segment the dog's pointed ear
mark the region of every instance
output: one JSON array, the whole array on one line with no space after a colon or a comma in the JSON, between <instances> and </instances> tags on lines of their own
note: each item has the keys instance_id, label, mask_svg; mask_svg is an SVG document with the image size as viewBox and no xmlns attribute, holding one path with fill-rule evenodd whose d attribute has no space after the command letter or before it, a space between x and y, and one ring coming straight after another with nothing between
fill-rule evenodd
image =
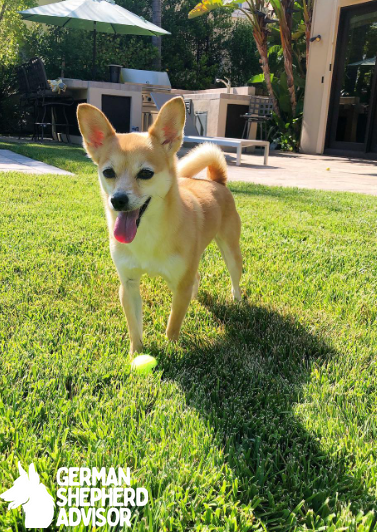
<instances>
[{"instance_id":1,"label":"dog's pointed ear","mask_svg":"<svg viewBox=\"0 0 377 532\"><path fill-rule=\"evenodd\" d=\"M170 100L163 105L154 124L149 128L149 135L161 145L162 145L168 154L173 154L177 152L181 146L186 115L184 102L181 96Z\"/></svg>"},{"instance_id":2,"label":"dog's pointed ear","mask_svg":"<svg viewBox=\"0 0 377 532\"><path fill-rule=\"evenodd\" d=\"M95 163L98 163L100 152L103 145L107 140L115 135L115 130L106 117L99 109L89 104L80 104L77 109L77 117L79 128L83 138L84 147L89 155Z\"/></svg>"},{"instance_id":3,"label":"dog's pointed ear","mask_svg":"<svg viewBox=\"0 0 377 532\"><path fill-rule=\"evenodd\" d=\"M33 463L29 465L29 480L34 483L38 484L39 482L39 476L37 472L36 471L34 464Z\"/></svg>"},{"instance_id":4,"label":"dog's pointed ear","mask_svg":"<svg viewBox=\"0 0 377 532\"><path fill-rule=\"evenodd\" d=\"M20 461L18 461L18 468L20 476L27 475L27 473L23 468Z\"/></svg>"}]
</instances>

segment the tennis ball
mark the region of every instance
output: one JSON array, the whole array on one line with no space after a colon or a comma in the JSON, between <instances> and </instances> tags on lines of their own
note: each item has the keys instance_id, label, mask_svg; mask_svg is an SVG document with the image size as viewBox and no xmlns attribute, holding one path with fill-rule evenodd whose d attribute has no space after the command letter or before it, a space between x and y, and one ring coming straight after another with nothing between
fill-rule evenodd
<instances>
[{"instance_id":1,"label":"tennis ball","mask_svg":"<svg viewBox=\"0 0 377 532\"><path fill-rule=\"evenodd\" d=\"M141 355L139 356L138 356L132 361L131 366L131 370L139 374L147 374L151 372L153 368L157 365L157 360L153 357L149 355Z\"/></svg>"}]
</instances>

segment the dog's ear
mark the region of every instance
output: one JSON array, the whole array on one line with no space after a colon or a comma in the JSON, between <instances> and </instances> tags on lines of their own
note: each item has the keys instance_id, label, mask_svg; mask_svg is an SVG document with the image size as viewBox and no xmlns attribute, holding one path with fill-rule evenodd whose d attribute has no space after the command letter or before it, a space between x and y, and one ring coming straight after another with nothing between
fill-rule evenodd
<instances>
[{"instance_id":1,"label":"dog's ear","mask_svg":"<svg viewBox=\"0 0 377 532\"><path fill-rule=\"evenodd\" d=\"M18 461L18 468L20 476L27 475L27 473L23 468L20 461Z\"/></svg>"},{"instance_id":2,"label":"dog's ear","mask_svg":"<svg viewBox=\"0 0 377 532\"><path fill-rule=\"evenodd\" d=\"M37 472L33 463L29 465L29 481L34 483L35 484L39 484L39 476Z\"/></svg>"},{"instance_id":3,"label":"dog's ear","mask_svg":"<svg viewBox=\"0 0 377 532\"><path fill-rule=\"evenodd\" d=\"M80 131L84 140L83 144L88 154L96 164L98 163L100 152L103 145L107 140L115 135L115 130L106 117L98 108L88 104L80 104L77 109L77 117Z\"/></svg>"},{"instance_id":4,"label":"dog's ear","mask_svg":"<svg viewBox=\"0 0 377 532\"><path fill-rule=\"evenodd\" d=\"M164 104L159 113L155 123L149 128L149 135L165 148L168 154L173 154L177 152L181 146L183 135L183 130L185 123L185 105L181 96L170 100Z\"/></svg>"}]
</instances>

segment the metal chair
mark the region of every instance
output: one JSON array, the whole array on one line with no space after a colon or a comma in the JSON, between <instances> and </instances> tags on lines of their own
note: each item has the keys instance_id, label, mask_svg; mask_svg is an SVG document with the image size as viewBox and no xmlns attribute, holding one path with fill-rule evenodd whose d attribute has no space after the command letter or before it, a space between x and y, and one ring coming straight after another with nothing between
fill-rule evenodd
<instances>
[{"instance_id":1,"label":"metal chair","mask_svg":"<svg viewBox=\"0 0 377 532\"><path fill-rule=\"evenodd\" d=\"M74 101L72 97L68 96L63 96L56 93L53 93L48 83L43 61L40 58L36 57L31 59L23 65L26 75L30 95L34 102L35 106L35 119L34 124L35 128L33 138L44 140L44 136L45 128L51 127L51 137L53 138L57 128L63 127L66 135L67 141L70 142L69 131L69 122L66 113L66 107L73 105Z\"/></svg>"},{"instance_id":2,"label":"metal chair","mask_svg":"<svg viewBox=\"0 0 377 532\"><path fill-rule=\"evenodd\" d=\"M245 124L242 136L243 138L249 139L250 127L252 123L256 123L260 125L260 137L263 141L263 125L270 120L273 112L273 101L271 98L251 96L248 113L240 116L245 119Z\"/></svg>"},{"instance_id":3,"label":"metal chair","mask_svg":"<svg viewBox=\"0 0 377 532\"><path fill-rule=\"evenodd\" d=\"M19 129L19 140L23 134L24 128L24 124L27 123L29 114L32 114L33 118L33 126L35 121L35 104L33 96L30 90L26 72L24 64L16 67L16 75L18 86L18 93L20 98L19 102L20 106Z\"/></svg>"}]
</instances>

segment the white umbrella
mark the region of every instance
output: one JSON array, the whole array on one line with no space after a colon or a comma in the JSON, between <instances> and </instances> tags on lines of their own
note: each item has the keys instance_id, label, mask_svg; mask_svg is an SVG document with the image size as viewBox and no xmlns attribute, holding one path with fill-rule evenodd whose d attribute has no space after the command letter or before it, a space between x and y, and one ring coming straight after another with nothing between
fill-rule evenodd
<instances>
[{"instance_id":1,"label":"white umbrella","mask_svg":"<svg viewBox=\"0 0 377 532\"><path fill-rule=\"evenodd\" d=\"M143 35L156 36L170 34L167 31L155 25L141 17L117 5L111 0L65 0L65 1L54 3L33 8L19 12L23 19L48 24L55 25L61 27L93 31L93 70L95 69L96 49L96 37L97 31L102 33Z\"/></svg>"},{"instance_id":2,"label":"white umbrella","mask_svg":"<svg viewBox=\"0 0 377 532\"><path fill-rule=\"evenodd\" d=\"M365 59L361 61L350 64L347 66L374 66L376 63L376 57L372 57L374 58Z\"/></svg>"}]
</instances>

